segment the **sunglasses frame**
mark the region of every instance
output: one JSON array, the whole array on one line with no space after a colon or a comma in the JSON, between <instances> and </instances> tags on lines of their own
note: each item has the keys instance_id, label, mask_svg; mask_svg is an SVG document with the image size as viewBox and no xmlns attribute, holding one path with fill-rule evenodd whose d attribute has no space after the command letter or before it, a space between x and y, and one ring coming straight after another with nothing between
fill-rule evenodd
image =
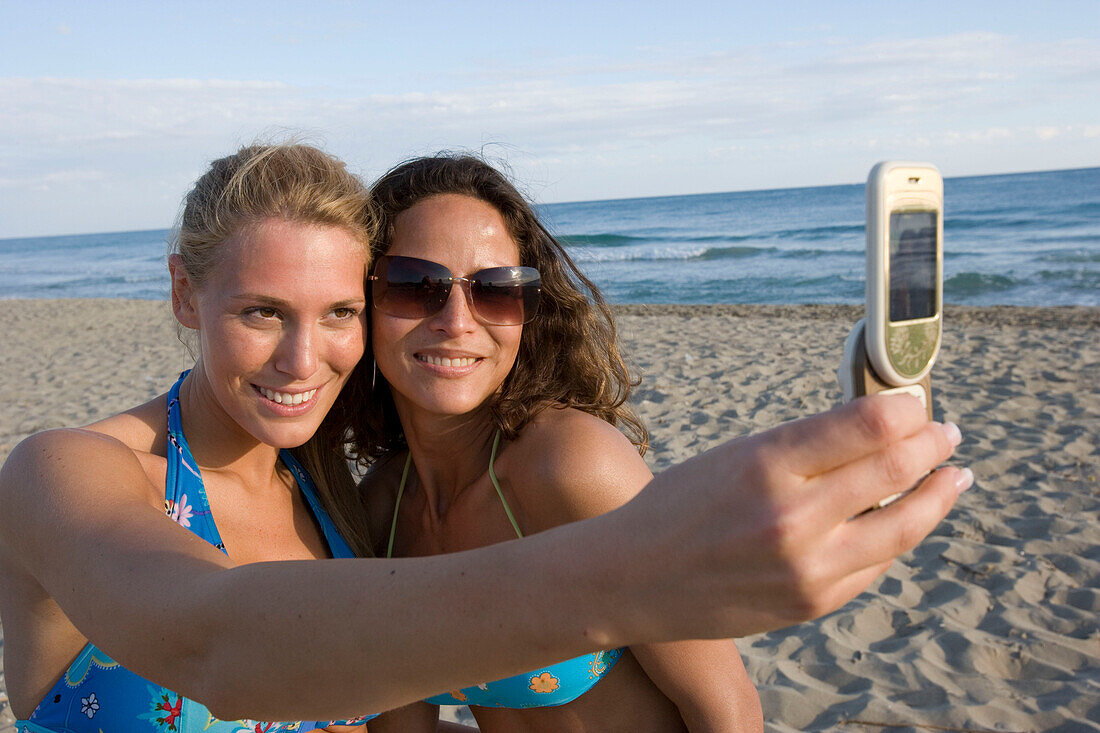
<instances>
[{"instance_id":1,"label":"sunglasses frame","mask_svg":"<svg viewBox=\"0 0 1100 733\"><path fill-rule=\"evenodd\" d=\"M373 273L367 277L367 281L382 283L382 288L372 287L372 305L381 312L399 318L416 319L430 317L438 313L445 307L456 282L463 291L467 306L476 319L488 325L508 326L528 324L536 316L541 298L541 276L537 269L524 266L501 266L481 269L465 277L455 277L450 269L440 263L420 258L397 255L382 255L377 259L373 269L375 273L384 263L387 271L391 262L401 260L423 263L446 273L445 277L433 278L429 275L425 275L432 289L446 289L438 304L432 296L425 297L425 310L423 314L409 315L384 308L381 303L390 285L388 278ZM521 296L524 320L517 322L500 323L488 319L481 313L477 305L478 297L474 291L474 286L481 283L479 276L496 270L518 271L528 279L516 283L513 287L521 289L535 288L534 307L527 308L528 295Z\"/></svg>"}]
</instances>

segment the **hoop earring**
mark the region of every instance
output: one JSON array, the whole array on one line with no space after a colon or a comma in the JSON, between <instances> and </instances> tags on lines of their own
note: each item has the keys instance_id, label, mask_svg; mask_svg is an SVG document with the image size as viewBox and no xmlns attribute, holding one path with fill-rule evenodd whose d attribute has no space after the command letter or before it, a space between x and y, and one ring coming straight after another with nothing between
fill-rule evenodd
<instances>
[{"instance_id":1,"label":"hoop earring","mask_svg":"<svg viewBox=\"0 0 1100 733\"><path fill-rule=\"evenodd\" d=\"M376 361L372 358L372 375L371 388L373 393L376 389L377 373L377 365Z\"/></svg>"}]
</instances>

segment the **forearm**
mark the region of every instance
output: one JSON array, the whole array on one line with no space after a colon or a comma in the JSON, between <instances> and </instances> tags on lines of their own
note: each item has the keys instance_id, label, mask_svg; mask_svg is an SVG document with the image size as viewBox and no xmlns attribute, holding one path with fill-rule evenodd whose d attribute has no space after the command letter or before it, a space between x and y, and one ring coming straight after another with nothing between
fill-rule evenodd
<instances>
[{"instance_id":1,"label":"forearm","mask_svg":"<svg viewBox=\"0 0 1100 733\"><path fill-rule=\"evenodd\" d=\"M201 698L220 716L283 719L353 715L390 708L443 691L503 677L551 662L624 643L629 632L609 623L620 600L608 593L616 567L621 567L613 528L565 528L553 532L468 553L388 561L366 560L255 564L220 573L209 590L211 604L226 604L229 597L237 599L232 613L222 616L210 638L211 675ZM270 588L294 589L290 598L271 600ZM345 589L339 598L333 598L332 588ZM295 669L292 680L281 671ZM253 597L267 602L243 603Z\"/></svg>"}]
</instances>

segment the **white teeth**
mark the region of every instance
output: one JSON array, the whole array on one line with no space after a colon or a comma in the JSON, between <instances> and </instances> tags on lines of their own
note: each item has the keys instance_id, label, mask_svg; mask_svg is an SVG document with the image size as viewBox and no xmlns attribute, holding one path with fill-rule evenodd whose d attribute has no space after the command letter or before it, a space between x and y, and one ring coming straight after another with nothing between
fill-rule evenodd
<instances>
[{"instance_id":1,"label":"white teeth","mask_svg":"<svg viewBox=\"0 0 1100 733\"><path fill-rule=\"evenodd\" d=\"M460 357L452 358L418 354L417 357L419 360L433 365L447 367L464 367L469 366L476 362L477 358L467 357Z\"/></svg>"},{"instance_id":2,"label":"white teeth","mask_svg":"<svg viewBox=\"0 0 1100 733\"><path fill-rule=\"evenodd\" d=\"M256 387L266 398L279 404L292 406L301 404L310 400L316 393L316 389L294 394L278 392L262 387Z\"/></svg>"}]
</instances>

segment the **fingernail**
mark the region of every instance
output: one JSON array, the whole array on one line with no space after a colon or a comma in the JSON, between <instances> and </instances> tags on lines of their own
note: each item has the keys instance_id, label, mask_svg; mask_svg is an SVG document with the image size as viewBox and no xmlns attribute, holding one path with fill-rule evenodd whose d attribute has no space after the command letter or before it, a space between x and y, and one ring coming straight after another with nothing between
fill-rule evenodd
<instances>
[{"instance_id":1,"label":"fingernail","mask_svg":"<svg viewBox=\"0 0 1100 733\"><path fill-rule=\"evenodd\" d=\"M974 481L974 475L970 468L964 468L959 470L955 482L955 486L958 493L962 493L971 487Z\"/></svg>"},{"instance_id":2,"label":"fingernail","mask_svg":"<svg viewBox=\"0 0 1100 733\"><path fill-rule=\"evenodd\" d=\"M957 424L950 422L945 422L941 426L948 440L953 447L958 446L962 440L961 432Z\"/></svg>"}]
</instances>

